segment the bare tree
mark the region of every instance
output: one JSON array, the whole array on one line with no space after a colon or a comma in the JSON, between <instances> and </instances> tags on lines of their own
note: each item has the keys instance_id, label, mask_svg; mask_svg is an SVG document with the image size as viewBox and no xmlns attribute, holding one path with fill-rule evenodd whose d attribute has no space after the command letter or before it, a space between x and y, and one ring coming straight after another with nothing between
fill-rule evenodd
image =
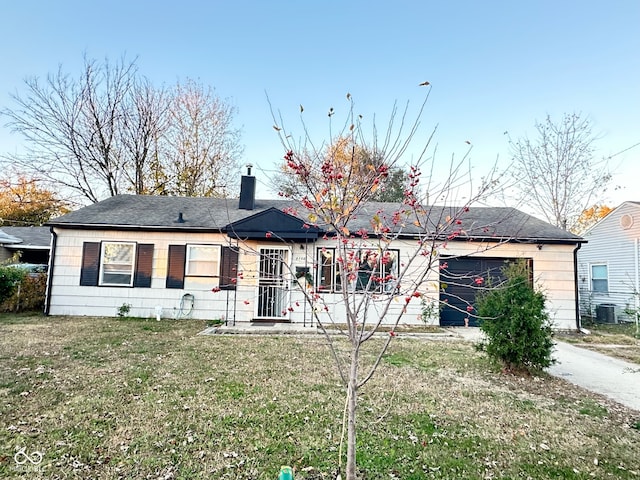
<instances>
[{"instance_id":1,"label":"bare tree","mask_svg":"<svg viewBox=\"0 0 640 480\"><path fill-rule=\"evenodd\" d=\"M154 88L147 79L143 78L133 82L131 93L127 98L122 111L123 122L120 131L121 145L126 157L123 174L126 179L127 189L137 194L160 194L165 193L167 179L161 164L158 148L159 141L165 133L168 122L169 103L167 93L162 89Z\"/></svg>"},{"instance_id":2,"label":"bare tree","mask_svg":"<svg viewBox=\"0 0 640 480\"><path fill-rule=\"evenodd\" d=\"M182 195L224 196L234 191L239 176L238 159L242 152L239 142L240 132L231 126L235 109L203 86L190 81L169 92L153 87L147 79L139 75L135 61L99 62L85 58L82 73L77 79L63 73L62 67L43 81L33 77L25 80L26 94L13 96L17 106L1 112L9 118L8 126L26 139L25 152L7 157L9 166L17 167L20 173L47 181L51 186L83 201L97 202L105 197L121 193Z\"/></svg>"},{"instance_id":3,"label":"bare tree","mask_svg":"<svg viewBox=\"0 0 640 480\"><path fill-rule=\"evenodd\" d=\"M85 57L83 74L77 79L73 79L59 68L56 74L48 75L43 83L36 77L25 79L26 92L25 96L13 95L17 108L2 111L10 120L8 124L14 132L22 134L26 141L26 153L11 157L12 161L33 177L43 178L52 183L66 188L95 203L106 195L116 195L121 189L121 175L124 159L118 144L118 131L123 101L129 93L136 70L135 63L122 60L115 64L106 61L101 65Z\"/></svg>"},{"instance_id":4,"label":"bare tree","mask_svg":"<svg viewBox=\"0 0 640 480\"><path fill-rule=\"evenodd\" d=\"M594 143L596 139L592 132L591 122L575 113L564 115L561 121L555 124L549 115L544 122L536 122L535 127L538 135L532 140L526 137L510 142L511 151L514 162L515 178L521 200L532 207L550 223L566 230L572 230L583 211L596 202L605 191L611 177L606 162L594 160Z\"/></svg>"},{"instance_id":5,"label":"bare tree","mask_svg":"<svg viewBox=\"0 0 640 480\"><path fill-rule=\"evenodd\" d=\"M440 266L440 254L449 242L459 237L473 237L475 229L490 229L487 225L475 225L464 221L470 205L484 197L497 184L491 174L476 190L465 176L466 157L452 165L447 177L439 180L422 173L431 136L421 148L416 161L407 171L408 180L402 200L396 204L371 203L392 169L398 165L418 130L419 123L425 104L420 109L414 122L408 121L408 108L403 111L399 122L394 122L397 112L395 108L381 143L374 138L366 142L360 118L353 113L353 104L348 96L350 103L348 119L338 137L344 139L354 148L329 150L321 144L317 148L306 130L302 141L296 143L283 127L281 119L274 118L276 128L286 152L285 163L289 173L295 177L297 188L285 195L300 204L296 214L306 217L310 226L316 226L328 232L326 240L331 242L331 247L326 249L326 265L324 258L313 265L320 270L331 265L336 271L337 298L327 299L317 288L307 289L299 284L318 324L324 332L346 392L345 410L347 443L345 479L356 480L356 416L359 392L374 375L411 302L419 302L429 283L437 282ZM467 184L469 194L462 206L434 207L427 204L428 193L444 202L453 202L452 193L459 190L463 182ZM377 165L362 163L358 150L364 145L370 145L385 161ZM329 326L342 327L348 347L344 348L342 341L328 334ZM381 342L365 347L384 326L387 333ZM395 249L399 243L405 245L400 256ZM488 247L478 244L478 251Z\"/></svg>"},{"instance_id":6,"label":"bare tree","mask_svg":"<svg viewBox=\"0 0 640 480\"><path fill-rule=\"evenodd\" d=\"M164 189L166 194L190 196L225 196L236 190L239 176L239 159L243 150L239 142L240 132L232 124L235 108L229 103L216 96L210 88L206 88L191 79L183 84L177 83L172 96L168 122L162 145L162 167L168 181Z\"/></svg>"}]
</instances>

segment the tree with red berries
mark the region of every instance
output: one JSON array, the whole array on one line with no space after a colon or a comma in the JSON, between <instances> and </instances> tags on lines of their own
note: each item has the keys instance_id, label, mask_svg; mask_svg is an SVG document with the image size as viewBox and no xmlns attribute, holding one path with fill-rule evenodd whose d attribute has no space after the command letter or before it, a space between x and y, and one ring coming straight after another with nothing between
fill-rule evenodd
<instances>
[{"instance_id":1,"label":"tree with red berries","mask_svg":"<svg viewBox=\"0 0 640 480\"><path fill-rule=\"evenodd\" d=\"M359 392L373 376L403 320L430 290L429 297L438 302L440 255L450 242L460 237L472 238L474 225L464 223L471 204L486 196L497 185L494 171L488 174L477 187L462 173L467 161L467 155L450 166L449 174L441 180L421 172L430 171L427 158L433 132L427 134L416 155L411 143L418 137L420 120L426 105L426 99L417 112L414 122L408 122L409 107L401 113L402 122L395 122L391 117L383 143L365 136L362 117L355 114L352 96L348 95L347 121L337 135L330 135L331 141L327 144L314 142L305 126L305 137L300 143L285 129L274 114L275 128L285 149L284 167L296 187L280 194L300 205L294 213L311 225L327 232L320 258L314 265L318 278L335 274L330 280L332 295L323 295L321 283L302 289L319 326L325 334L346 392L346 479L356 479L356 418ZM408 169L401 202L383 204L373 201L411 147L415 159ZM384 331L384 340L369 363L363 354L365 344ZM346 352L328 332L336 328L342 332L349 345ZM469 187L462 205L452 207L462 184ZM428 205L427 198L438 198L446 207ZM330 125L335 112L333 108L329 112Z\"/></svg>"}]
</instances>

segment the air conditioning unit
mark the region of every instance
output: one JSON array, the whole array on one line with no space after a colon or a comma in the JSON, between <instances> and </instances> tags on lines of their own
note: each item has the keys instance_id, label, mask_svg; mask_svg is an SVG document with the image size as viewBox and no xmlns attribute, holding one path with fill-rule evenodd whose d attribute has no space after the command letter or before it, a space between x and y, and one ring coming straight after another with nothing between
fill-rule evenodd
<instances>
[{"instance_id":1,"label":"air conditioning unit","mask_svg":"<svg viewBox=\"0 0 640 480\"><path fill-rule=\"evenodd\" d=\"M596 306L596 321L599 323L617 323L615 312L615 304L602 304Z\"/></svg>"}]
</instances>

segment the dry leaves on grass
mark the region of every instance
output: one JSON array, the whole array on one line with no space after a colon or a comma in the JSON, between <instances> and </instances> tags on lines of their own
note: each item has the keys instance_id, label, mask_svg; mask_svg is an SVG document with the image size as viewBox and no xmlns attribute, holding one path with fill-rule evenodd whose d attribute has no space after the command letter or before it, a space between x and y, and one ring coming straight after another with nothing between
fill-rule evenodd
<instances>
[{"instance_id":1,"label":"dry leaves on grass","mask_svg":"<svg viewBox=\"0 0 640 480\"><path fill-rule=\"evenodd\" d=\"M197 336L205 322L147 322L138 320L40 318L0 323L0 444L5 445L0 462L1 478L20 478L11 458L15 449L23 446L44 451L43 478L205 478L274 479L281 465L294 466L297 480L335 478L345 396L323 337ZM612 478L637 478L640 436L636 413L552 377L522 379L501 374L468 343L427 341L401 338L393 343L373 381L362 390L359 429L360 464L365 478ZM366 346L362 362L374 360L379 339Z\"/></svg>"}]
</instances>

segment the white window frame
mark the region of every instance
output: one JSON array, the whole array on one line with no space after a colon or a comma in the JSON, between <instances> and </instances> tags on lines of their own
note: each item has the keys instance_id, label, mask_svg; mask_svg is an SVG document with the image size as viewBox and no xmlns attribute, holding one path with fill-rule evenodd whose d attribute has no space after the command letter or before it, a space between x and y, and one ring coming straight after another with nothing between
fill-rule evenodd
<instances>
[{"instance_id":1,"label":"white window frame","mask_svg":"<svg viewBox=\"0 0 640 480\"><path fill-rule=\"evenodd\" d=\"M99 286L122 286L129 287L133 286L135 270L136 252L137 244L134 242L119 242L105 241L101 243L100 261L99 282ZM123 262L107 262L105 256L110 245L126 246L131 247L131 260L130 265ZM105 281L105 274L124 275L129 275L129 282L125 283L121 282ZM109 272L111 265L115 266L120 265L120 269Z\"/></svg>"},{"instance_id":2,"label":"white window frame","mask_svg":"<svg viewBox=\"0 0 640 480\"><path fill-rule=\"evenodd\" d=\"M185 276L196 277L206 277L219 278L220 273L221 255L221 249L220 245L210 244L186 244ZM194 259L195 254L198 249L204 250L204 249L213 251L213 258L209 260ZM197 262L214 265L213 271L209 272L197 271L194 264Z\"/></svg>"},{"instance_id":3,"label":"white window frame","mask_svg":"<svg viewBox=\"0 0 640 480\"><path fill-rule=\"evenodd\" d=\"M317 270L316 280L317 290L320 293L326 292L327 293L336 291L336 278L338 271L335 258L336 250L333 246L328 248L318 248L316 252ZM326 260L330 258L330 262ZM323 281L323 276L325 280Z\"/></svg>"},{"instance_id":4,"label":"white window frame","mask_svg":"<svg viewBox=\"0 0 640 480\"><path fill-rule=\"evenodd\" d=\"M318 293L335 293L341 291L341 284L338 280L339 274L339 267L336 260L336 255L339 250L334 247L317 248L316 260L317 262L317 277ZM394 256L393 274L395 275L396 279L382 283L372 283L368 290L363 287L364 277L359 277L349 282L349 291L359 293L371 292L374 293L394 293L396 290L397 278L400 271L399 268L400 250L394 248L381 251L374 247L369 248L365 247L361 247L349 250L360 250L364 252L369 251L381 257L383 254L390 254ZM387 269L379 259L375 269L376 273L381 277L386 273ZM332 260L331 264L325 264L323 269L323 257L326 252L331 252ZM330 273L330 279L326 280L322 282L323 273Z\"/></svg>"},{"instance_id":5,"label":"white window frame","mask_svg":"<svg viewBox=\"0 0 640 480\"><path fill-rule=\"evenodd\" d=\"M609 293L609 278L608 263L592 263L589 268L590 280L590 286L592 293L604 294ZM605 278L594 277L594 270L593 272L594 267L604 267L606 275ZM599 290L595 289L594 281L605 282L605 290Z\"/></svg>"}]
</instances>

